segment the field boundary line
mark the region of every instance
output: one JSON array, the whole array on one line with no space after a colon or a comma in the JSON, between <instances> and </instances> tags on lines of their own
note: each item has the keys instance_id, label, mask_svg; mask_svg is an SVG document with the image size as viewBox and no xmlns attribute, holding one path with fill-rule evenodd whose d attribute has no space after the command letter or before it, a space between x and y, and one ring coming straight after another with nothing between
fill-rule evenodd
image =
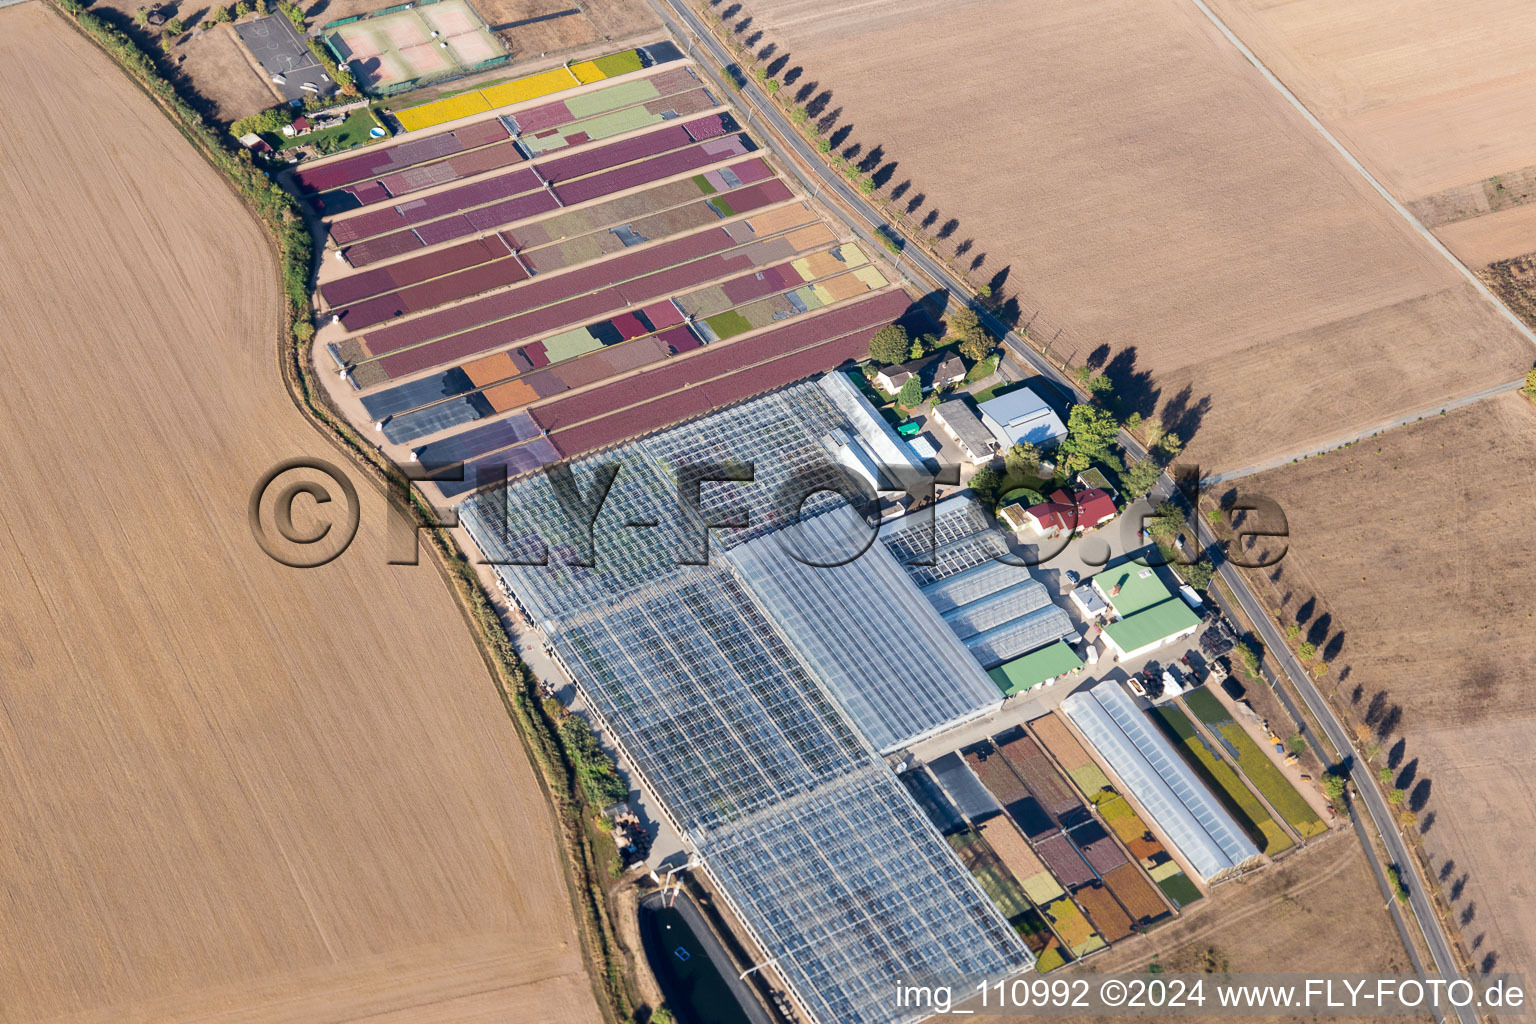
<instances>
[{"instance_id":1,"label":"field boundary line","mask_svg":"<svg viewBox=\"0 0 1536 1024\"><path fill-rule=\"evenodd\" d=\"M1447 413L1517 390L1526 384L1523 377L1402 415L1390 421L1365 428L1354 434L1334 439L1318 447L1313 447L1279 456L1264 462L1202 478L1199 484L1202 488L1260 474L1306 459L1327 454L1403 427L1410 426L1428 417Z\"/></svg>"},{"instance_id":2,"label":"field boundary line","mask_svg":"<svg viewBox=\"0 0 1536 1024\"><path fill-rule=\"evenodd\" d=\"M1452 265L1532 345L1536 347L1536 333L1522 321L1489 289L1487 285L1386 189L1370 171L1346 148L1298 98L1226 24L1203 0L1190 0L1243 56L1303 117L1358 174L1424 239Z\"/></svg>"}]
</instances>

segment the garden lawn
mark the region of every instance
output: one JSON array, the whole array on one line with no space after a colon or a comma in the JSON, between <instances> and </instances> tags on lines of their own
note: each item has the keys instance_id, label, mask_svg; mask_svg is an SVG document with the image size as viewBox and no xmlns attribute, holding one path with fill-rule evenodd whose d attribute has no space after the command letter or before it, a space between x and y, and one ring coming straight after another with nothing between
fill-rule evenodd
<instances>
[{"instance_id":1,"label":"garden lawn","mask_svg":"<svg viewBox=\"0 0 1536 1024\"><path fill-rule=\"evenodd\" d=\"M379 124L368 107L364 106L350 112L342 124L326 129L316 131L301 137L287 138L278 133L271 133L270 137L278 140L274 147L281 150L303 146L314 145L319 152L319 147L328 141L333 145L325 152L340 152L372 141L368 132Z\"/></svg>"},{"instance_id":2,"label":"garden lawn","mask_svg":"<svg viewBox=\"0 0 1536 1024\"><path fill-rule=\"evenodd\" d=\"M1250 834L1264 852L1272 856L1292 847L1294 843L1242 781L1233 768L1205 743L1185 714L1174 706L1166 704L1152 709L1153 718L1195 771Z\"/></svg>"},{"instance_id":3,"label":"garden lawn","mask_svg":"<svg viewBox=\"0 0 1536 1024\"><path fill-rule=\"evenodd\" d=\"M1276 811L1305 839L1326 832L1327 827L1308 803L1239 723L1235 722L1224 705L1205 688L1192 691L1184 697L1186 706L1222 739L1239 768Z\"/></svg>"}]
</instances>

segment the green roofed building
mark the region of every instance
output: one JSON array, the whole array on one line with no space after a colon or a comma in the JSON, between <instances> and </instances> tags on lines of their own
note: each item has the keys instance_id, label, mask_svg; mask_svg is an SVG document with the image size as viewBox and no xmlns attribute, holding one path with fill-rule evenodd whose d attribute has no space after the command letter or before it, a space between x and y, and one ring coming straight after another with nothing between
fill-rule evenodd
<instances>
[{"instance_id":1,"label":"green roofed building","mask_svg":"<svg viewBox=\"0 0 1536 1024\"><path fill-rule=\"evenodd\" d=\"M1093 588L1110 608L1115 620L1102 627L1106 640L1122 659L1135 657L1192 634L1197 630L1200 620L1184 601L1166 587L1154 569L1132 563L1099 573L1092 580Z\"/></svg>"},{"instance_id":2,"label":"green roofed building","mask_svg":"<svg viewBox=\"0 0 1536 1024\"><path fill-rule=\"evenodd\" d=\"M1007 697L1027 691L1035 686L1081 668L1085 664L1065 642L1058 640L1050 644L990 669L988 674Z\"/></svg>"}]
</instances>

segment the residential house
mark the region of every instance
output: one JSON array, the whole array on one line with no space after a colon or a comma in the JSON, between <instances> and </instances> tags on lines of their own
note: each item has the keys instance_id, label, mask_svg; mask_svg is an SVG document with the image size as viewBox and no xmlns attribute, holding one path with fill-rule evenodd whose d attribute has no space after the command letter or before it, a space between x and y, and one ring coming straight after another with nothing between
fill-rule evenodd
<instances>
[{"instance_id":1,"label":"residential house","mask_svg":"<svg viewBox=\"0 0 1536 1024\"><path fill-rule=\"evenodd\" d=\"M876 384L888 393L896 395L911 376L918 376L924 394L938 387L943 387L963 382L967 370L959 356L951 352L931 354L896 366L886 367L876 375Z\"/></svg>"}]
</instances>

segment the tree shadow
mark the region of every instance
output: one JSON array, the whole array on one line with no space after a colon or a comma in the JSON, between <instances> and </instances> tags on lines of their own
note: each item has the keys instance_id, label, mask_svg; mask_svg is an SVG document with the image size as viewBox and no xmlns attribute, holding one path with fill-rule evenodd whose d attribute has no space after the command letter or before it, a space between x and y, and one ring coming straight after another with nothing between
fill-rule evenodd
<instances>
[{"instance_id":1,"label":"tree shadow","mask_svg":"<svg viewBox=\"0 0 1536 1024\"><path fill-rule=\"evenodd\" d=\"M790 57L790 53L781 53L766 66L765 71L768 78L776 78L785 68L788 64Z\"/></svg>"},{"instance_id":2,"label":"tree shadow","mask_svg":"<svg viewBox=\"0 0 1536 1024\"><path fill-rule=\"evenodd\" d=\"M974 240L968 238L957 245L955 252L955 258L964 258L971 250L974 246Z\"/></svg>"},{"instance_id":3,"label":"tree shadow","mask_svg":"<svg viewBox=\"0 0 1536 1024\"><path fill-rule=\"evenodd\" d=\"M1499 954L1496 952L1489 952L1482 960L1480 965L1481 973L1488 974L1492 972L1499 962Z\"/></svg>"},{"instance_id":4,"label":"tree shadow","mask_svg":"<svg viewBox=\"0 0 1536 1024\"><path fill-rule=\"evenodd\" d=\"M1447 895L1451 902L1459 901L1465 890L1470 878L1469 874L1464 873L1453 882L1448 890Z\"/></svg>"},{"instance_id":5,"label":"tree shadow","mask_svg":"<svg viewBox=\"0 0 1536 1024\"><path fill-rule=\"evenodd\" d=\"M914 215L924 204L927 200L925 192L917 192L908 202L905 211L908 216Z\"/></svg>"},{"instance_id":6,"label":"tree shadow","mask_svg":"<svg viewBox=\"0 0 1536 1024\"><path fill-rule=\"evenodd\" d=\"M871 178L877 188L884 188L894 176L898 164L894 161L889 161L871 173Z\"/></svg>"},{"instance_id":7,"label":"tree shadow","mask_svg":"<svg viewBox=\"0 0 1536 1024\"><path fill-rule=\"evenodd\" d=\"M912 186L909 178L891 188L890 197L893 202L899 202L910 190Z\"/></svg>"},{"instance_id":8,"label":"tree shadow","mask_svg":"<svg viewBox=\"0 0 1536 1024\"><path fill-rule=\"evenodd\" d=\"M738 3L732 3L720 12L720 16L724 21L732 18L742 10L742 4Z\"/></svg>"},{"instance_id":9,"label":"tree shadow","mask_svg":"<svg viewBox=\"0 0 1536 1024\"><path fill-rule=\"evenodd\" d=\"M803 66L796 66L785 73L782 80L785 86L793 86L804 74ZM816 83L813 82L808 84L807 88L814 89Z\"/></svg>"},{"instance_id":10,"label":"tree shadow","mask_svg":"<svg viewBox=\"0 0 1536 1024\"><path fill-rule=\"evenodd\" d=\"M862 173L868 174L878 167L884 158L884 151L882 146L877 145L867 152L857 165L857 169Z\"/></svg>"},{"instance_id":11,"label":"tree shadow","mask_svg":"<svg viewBox=\"0 0 1536 1024\"><path fill-rule=\"evenodd\" d=\"M1408 808L1415 813L1419 813L1426 807L1431 794L1432 782L1429 778L1420 778L1408 797Z\"/></svg>"},{"instance_id":12,"label":"tree shadow","mask_svg":"<svg viewBox=\"0 0 1536 1024\"><path fill-rule=\"evenodd\" d=\"M862 151L862 145L859 143L853 143L842 150L841 155L843 159L851 163L857 159Z\"/></svg>"},{"instance_id":13,"label":"tree shadow","mask_svg":"<svg viewBox=\"0 0 1536 1024\"><path fill-rule=\"evenodd\" d=\"M1313 622L1306 632L1306 639L1316 647L1322 646L1330 631L1332 620L1331 614L1325 612Z\"/></svg>"},{"instance_id":14,"label":"tree shadow","mask_svg":"<svg viewBox=\"0 0 1536 1024\"><path fill-rule=\"evenodd\" d=\"M1409 789L1417 777L1418 765L1418 759L1414 758L1402 766L1394 783L1394 788L1404 790ZM1402 745L1404 741L1400 740L1398 745Z\"/></svg>"},{"instance_id":15,"label":"tree shadow","mask_svg":"<svg viewBox=\"0 0 1536 1024\"><path fill-rule=\"evenodd\" d=\"M807 107L807 115L814 118L820 113L830 99L830 92L824 90L818 97L816 91L821 84L815 80L809 80L800 86L796 92L794 102ZM821 104L815 109L811 109L810 103L814 97L821 100Z\"/></svg>"},{"instance_id":16,"label":"tree shadow","mask_svg":"<svg viewBox=\"0 0 1536 1024\"><path fill-rule=\"evenodd\" d=\"M757 56L760 61L766 61L771 59L778 51L778 45L774 42L769 42L758 52Z\"/></svg>"},{"instance_id":17,"label":"tree shadow","mask_svg":"<svg viewBox=\"0 0 1536 1024\"><path fill-rule=\"evenodd\" d=\"M754 32L745 40L744 45L749 49L756 47L758 43L762 40L764 33L760 30Z\"/></svg>"},{"instance_id":18,"label":"tree shadow","mask_svg":"<svg viewBox=\"0 0 1536 1024\"><path fill-rule=\"evenodd\" d=\"M938 240L946 240L953 236L959 227L959 221L954 218L949 218L942 226L937 234Z\"/></svg>"},{"instance_id":19,"label":"tree shadow","mask_svg":"<svg viewBox=\"0 0 1536 1024\"><path fill-rule=\"evenodd\" d=\"M1102 343L1089 352L1084 365L1096 372L1102 369L1107 362L1112 352L1111 346L1107 343Z\"/></svg>"},{"instance_id":20,"label":"tree shadow","mask_svg":"<svg viewBox=\"0 0 1536 1024\"><path fill-rule=\"evenodd\" d=\"M1401 706L1394 704L1385 712L1376 726L1376 734L1378 738L1383 740L1391 735L1400 723L1402 712Z\"/></svg>"},{"instance_id":21,"label":"tree shadow","mask_svg":"<svg viewBox=\"0 0 1536 1024\"><path fill-rule=\"evenodd\" d=\"M831 149L836 149L844 143L852 131L852 124L844 124L836 129L829 137L829 141Z\"/></svg>"},{"instance_id":22,"label":"tree shadow","mask_svg":"<svg viewBox=\"0 0 1536 1024\"><path fill-rule=\"evenodd\" d=\"M1430 811L1422 816L1419 826L1419 831L1422 836L1427 836L1434 826L1437 817L1435 811Z\"/></svg>"},{"instance_id":23,"label":"tree shadow","mask_svg":"<svg viewBox=\"0 0 1536 1024\"><path fill-rule=\"evenodd\" d=\"M1322 660L1326 663L1332 663L1342 651L1345 640L1345 631L1341 630L1334 634L1321 649Z\"/></svg>"},{"instance_id":24,"label":"tree shadow","mask_svg":"<svg viewBox=\"0 0 1536 1024\"><path fill-rule=\"evenodd\" d=\"M1438 880L1442 885L1449 880L1450 876L1454 871L1455 863L1453 859L1447 859L1441 866L1437 874Z\"/></svg>"},{"instance_id":25,"label":"tree shadow","mask_svg":"<svg viewBox=\"0 0 1536 1024\"><path fill-rule=\"evenodd\" d=\"M1305 627L1311 620L1316 610L1316 599L1314 595L1297 608L1295 615L1295 619L1298 626Z\"/></svg>"},{"instance_id":26,"label":"tree shadow","mask_svg":"<svg viewBox=\"0 0 1536 1024\"><path fill-rule=\"evenodd\" d=\"M992 275L988 282L988 286L994 296L999 295L1005 286L1011 274L1011 265L1001 268Z\"/></svg>"},{"instance_id":27,"label":"tree shadow","mask_svg":"<svg viewBox=\"0 0 1536 1024\"><path fill-rule=\"evenodd\" d=\"M749 15L736 24L733 30L734 34L740 35L749 31L752 26L754 21L753 17Z\"/></svg>"},{"instance_id":28,"label":"tree shadow","mask_svg":"<svg viewBox=\"0 0 1536 1024\"><path fill-rule=\"evenodd\" d=\"M1137 369L1138 351L1137 346L1130 345L1115 353L1107 363L1103 363L1101 372L1111 383L1113 393L1118 403L1126 413L1135 412L1145 417L1155 408L1162 390L1154 384L1151 372ZM1097 354L1097 348L1089 356Z\"/></svg>"},{"instance_id":29,"label":"tree shadow","mask_svg":"<svg viewBox=\"0 0 1536 1024\"><path fill-rule=\"evenodd\" d=\"M1476 918L1477 910L1477 905L1475 901L1470 901L1462 910L1458 916L1458 920L1461 927L1466 927Z\"/></svg>"},{"instance_id":30,"label":"tree shadow","mask_svg":"<svg viewBox=\"0 0 1536 1024\"><path fill-rule=\"evenodd\" d=\"M936 209L931 209L921 222L922 229L926 231L932 228L932 226L938 222L940 214Z\"/></svg>"},{"instance_id":31,"label":"tree shadow","mask_svg":"<svg viewBox=\"0 0 1536 1024\"><path fill-rule=\"evenodd\" d=\"M1394 771L1402 764L1402 760L1405 755L1406 749L1406 741L1401 739L1391 747L1388 753L1387 762L1387 767ZM1370 724L1372 719L1368 716L1367 723ZM1384 704L1382 709L1384 712Z\"/></svg>"},{"instance_id":32,"label":"tree shadow","mask_svg":"<svg viewBox=\"0 0 1536 1024\"><path fill-rule=\"evenodd\" d=\"M987 252L980 252L971 261L969 267L970 272L979 272L987 260ZM997 293L993 292L994 298Z\"/></svg>"},{"instance_id":33,"label":"tree shadow","mask_svg":"<svg viewBox=\"0 0 1536 1024\"><path fill-rule=\"evenodd\" d=\"M1197 435L1205 415L1209 410L1212 401L1209 395L1192 402L1193 391L1187 384L1172 398L1163 403L1159 416L1164 429L1176 434L1187 444Z\"/></svg>"}]
</instances>

